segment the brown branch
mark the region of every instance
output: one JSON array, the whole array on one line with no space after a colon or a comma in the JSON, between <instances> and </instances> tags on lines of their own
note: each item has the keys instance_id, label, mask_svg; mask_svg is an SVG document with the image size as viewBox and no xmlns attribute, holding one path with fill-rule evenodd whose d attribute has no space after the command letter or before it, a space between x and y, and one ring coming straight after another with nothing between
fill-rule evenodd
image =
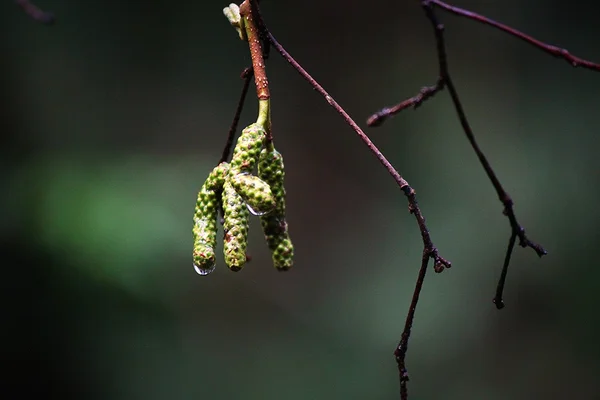
<instances>
[{"instance_id":1,"label":"brown branch","mask_svg":"<svg viewBox=\"0 0 600 400\"><path fill-rule=\"evenodd\" d=\"M600 64L572 55L568 50L552 45L543 42L513 28L504 24L495 21L482 15L463 9L453 6L438 0L431 0L430 3L456 15L464 17L493 27L520 39L531 45L552 56L563 59L574 67L579 67L596 71L600 71Z\"/></svg>"},{"instance_id":2,"label":"brown branch","mask_svg":"<svg viewBox=\"0 0 600 400\"><path fill-rule=\"evenodd\" d=\"M574 65L595 69L598 65L570 55L567 51L543 43L511 28L482 16L456 7L451 6L438 0L420 1L434 30L439 68L439 75L436 85L423 88L419 94L392 107L384 109L370 116L367 123L371 126L377 126L381 124L389 117L409 107L417 108L423 102L445 88L448 90L461 126L504 207L503 213L508 217L511 228L511 239L519 237L519 246L532 248L540 257L547 254L546 250L538 244L531 241L525 234L525 230L518 222L515 214L513 201L501 184L494 171L477 142L449 72L444 35L444 27L438 20L434 12L434 6L438 6L445 10L495 27L511 34L553 55L562 57L570 61ZM504 308L502 294L509 264L515 241L511 241L508 246L501 276L494 301L498 309Z\"/></svg>"},{"instance_id":3,"label":"brown branch","mask_svg":"<svg viewBox=\"0 0 600 400\"><path fill-rule=\"evenodd\" d=\"M445 85L445 81L439 78L435 85L423 87L418 94L397 104L397 105L387 108L385 108L371 115L367 120L367 125L371 127L380 126L386 119L395 115L401 111L411 107L415 109L424 104L422 103L435 95L435 94L443 89Z\"/></svg>"},{"instance_id":4,"label":"brown branch","mask_svg":"<svg viewBox=\"0 0 600 400\"><path fill-rule=\"evenodd\" d=\"M240 13L242 17L246 19L246 32L250 50L255 79L257 95L258 99L263 100L268 100L270 96L267 77L265 68L264 55L260 32L254 22L254 16L250 8L250 3L246 0L240 5Z\"/></svg>"},{"instance_id":5,"label":"brown branch","mask_svg":"<svg viewBox=\"0 0 600 400\"><path fill-rule=\"evenodd\" d=\"M541 245L530 240L525 234L525 230L518 222L514 212L513 201L509 195L504 189L487 159L478 144L467 118L456 89L450 76L445 48L444 35L444 27L436 18L432 5L437 4L437 0L430 1L422 1L422 5L428 18L431 23L435 33L440 72L440 77L444 82L449 92L461 125L465 134L496 191L498 196L504 207L504 214L508 217L511 228L511 236L519 237L519 246L526 248L532 248L540 257L548 253ZM503 302L501 296L504 282L502 277L498 287L497 297L493 300L499 310L503 307ZM513 247L509 245L505 262L503 276L505 279Z\"/></svg>"},{"instance_id":6,"label":"brown branch","mask_svg":"<svg viewBox=\"0 0 600 400\"><path fill-rule=\"evenodd\" d=\"M55 22L55 18L53 14L49 12L45 12L35 5L28 0L15 0L15 3L29 16L36 21L41 23L50 25Z\"/></svg>"},{"instance_id":7,"label":"brown branch","mask_svg":"<svg viewBox=\"0 0 600 400\"><path fill-rule=\"evenodd\" d=\"M439 0L430 0L429 3L451 13L498 29L527 43L552 56L563 59L574 67L579 67L589 69L595 71L600 71L600 64L573 55L566 49L545 43L535 38L509 26L501 23L479 14L457 7L450 5ZM371 115L367 120L367 124L372 127L379 126L389 118L408 108L417 108L426 100L432 97L439 91L443 90L445 83L439 80L435 85L422 88L420 93L393 106L384 108Z\"/></svg>"},{"instance_id":8,"label":"brown branch","mask_svg":"<svg viewBox=\"0 0 600 400\"><path fill-rule=\"evenodd\" d=\"M394 352L395 357L399 373L400 387L400 395L402 400L408 399L407 383L409 379L408 371L406 367L406 356L408 348L408 344L414 320L416 309L426 274L429 261L432 257L434 261L434 270L437 274L441 272L446 268L451 268L451 262L439 256L438 251L431 241L429 233L424 218L419 210L415 196L415 192L411 189L410 191L403 189L409 201L409 212L414 214L420 229L424 245L421 265L409 309L405 320L405 324L400 341Z\"/></svg>"},{"instance_id":9,"label":"brown branch","mask_svg":"<svg viewBox=\"0 0 600 400\"><path fill-rule=\"evenodd\" d=\"M513 251L516 240L517 235L514 231L510 237L506 252L503 266L499 280L497 286L496 294L493 301L497 308L500 309L504 308L503 296L503 292L511 256Z\"/></svg>"},{"instance_id":10,"label":"brown branch","mask_svg":"<svg viewBox=\"0 0 600 400\"><path fill-rule=\"evenodd\" d=\"M398 172L370 139L347 113L328 93L279 43L264 23L256 0L249 0L257 25L271 44L282 56L314 89L322 95L332 108L336 110L390 174L407 198L409 206L409 212L415 216L423 241L423 258L413 296L405 322L401 340L394 353L398 367L401 393L402 399L407 399L407 390L408 374L405 364L405 360L416 308L425 277L429 259L434 259L434 271L438 273L451 266L451 262L441 257L433 243L423 215L418 205L414 189L408 183Z\"/></svg>"},{"instance_id":11,"label":"brown branch","mask_svg":"<svg viewBox=\"0 0 600 400\"><path fill-rule=\"evenodd\" d=\"M252 67L246 67L242 72L240 77L244 79L244 83L232 122L229 129L227 139L219 163L225 162L229 159L233 145L236 132L240 117L245 103L245 99L247 95L249 88L250 81L253 75L253 71Z\"/></svg>"}]
</instances>

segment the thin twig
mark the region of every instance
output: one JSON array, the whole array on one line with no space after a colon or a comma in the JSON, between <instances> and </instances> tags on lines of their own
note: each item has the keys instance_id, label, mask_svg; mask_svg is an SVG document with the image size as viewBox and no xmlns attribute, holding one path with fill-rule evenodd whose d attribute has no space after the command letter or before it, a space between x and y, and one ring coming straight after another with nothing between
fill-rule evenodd
<instances>
[{"instance_id":1,"label":"thin twig","mask_svg":"<svg viewBox=\"0 0 600 400\"><path fill-rule=\"evenodd\" d=\"M426 225L424 217L419 207L414 190L386 158L370 139L347 113L328 93L279 43L265 25L256 0L249 0L257 24L271 44L294 69L317 91L324 97L331 107L337 111L387 170L407 198L409 205L409 212L415 216L422 238L424 246L423 253L423 259L407 317L401 340L394 353L398 367L401 392L402 399L407 399L407 388L408 374L405 364L405 360L416 308L424 280L429 259L434 259L434 271L440 273L446 268L451 268L451 262L439 256L437 248L433 245L429 231Z\"/></svg>"},{"instance_id":2,"label":"thin twig","mask_svg":"<svg viewBox=\"0 0 600 400\"><path fill-rule=\"evenodd\" d=\"M423 104L423 102L434 96L435 94L443 89L445 85L445 81L439 78L435 85L423 87L418 94L401 102L394 106L385 108L371 115L367 120L367 125L371 127L380 126L385 120L410 107L416 109Z\"/></svg>"},{"instance_id":3,"label":"thin twig","mask_svg":"<svg viewBox=\"0 0 600 400\"><path fill-rule=\"evenodd\" d=\"M498 29L520 39L550 55L565 60L574 67L579 67L596 71L600 71L600 64L572 55L567 49L545 43L511 27L493 20L482 15L463 9L453 6L438 0L431 0L430 3L456 15L470 19Z\"/></svg>"},{"instance_id":4,"label":"thin twig","mask_svg":"<svg viewBox=\"0 0 600 400\"><path fill-rule=\"evenodd\" d=\"M533 249L540 257L548 253L541 245L531 241L525 234L525 230L517 221L513 206L513 200L504 189L487 159L477 143L472 129L469 123L458 94L450 75L447 60L444 38L444 27L438 20L435 14L432 6L436 0L429 1L425 0L422 5L435 33L440 72L440 77L444 82L449 92L462 128L468 139L480 162L496 191L498 196L504 207L504 214L508 217L511 228L511 234L519 238L519 245L524 248L529 247ZM497 297L494 302L498 305L503 300ZM509 245L508 253L512 252L512 247ZM506 258L510 260L510 253Z\"/></svg>"},{"instance_id":5,"label":"thin twig","mask_svg":"<svg viewBox=\"0 0 600 400\"><path fill-rule=\"evenodd\" d=\"M225 162L229 159L233 145L236 132L240 117L244 107L245 101L246 96L249 89L249 85L253 75L253 71L252 67L246 67L241 74L241 78L244 79L244 84L240 96L236 110L228 133L227 140L223 150L221 158L219 163Z\"/></svg>"},{"instance_id":6,"label":"thin twig","mask_svg":"<svg viewBox=\"0 0 600 400\"><path fill-rule=\"evenodd\" d=\"M408 348L408 344L414 319L416 308L429 263L430 256L424 249L422 257L422 261L411 303L405 322L404 329L402 333L400 342L397 347L394 353L399 371L400 379L400 395L401 399L407 399L408 395L407 384L409 380L409 376L406 366L406 355Z\"/></svg>"},{"instance_id":7,"label":"thin twig","mask_svg":"<svg viewBox=\"0 0 600 400\"><path fill-rule=\"evenodd\" d=\"M265 25L258 6L255 0L249 0L255 14L257 16L256 21L263 31L271 44L282 56L304 79L308 81L311 86L322 95L331 106L341 115L348 125L352 128L394 179L401 189L405 187L409 186L408 182L402 177L368 137L347 113L328 93L315 79L311 77L305 69L300 65L295 60L278 42Z\"/></svg>"},{"instance_id":8,"label":"thin twig","mask_svg":"<svg viewBox=\"0 0 600 400\"><path fill-rule=\"evenodd\" d=\"M409 211L414 214L420 229L424 245L421 265L409 309L406 317L401 339L394 352L399 374L400 386L400 395L402 400L407 400L408 396L407 383L409 379L408 371L406 367L406 357L408 348L408 344L414 320L416 309L426 274L429 261L432 257L434 261L434 271L438 273L442 272L446 268L451 268L451 262L439 256L437 248L433 245L423 217L418 207L414 191L410 190L404 189L405 194L408 198L409 202Z\"/></svg>"},{"instance_id":9,"label":"thin twig","mask_svg":"<svg viewBox=\"0 0 600 400\"><path fill-rule=\"evenodd\" d=\"M430 0L429 3L451 13L498 29L527 43L552 56L563 59L574 67L579 67L596 71L600 71L600 64L572 55L567 49L548 44L537 39L518 30L479 14L457 7L450 5L439 0ZM432 97L444 88L444 82L437 81L436 85L425 87L421 89L420 93L393 106L384 108L371 115L367 120L367 124L372 127L379 126L389 118L408 108L417 108L426 100Z\"/></svg>"},{"instance_id":10,"label":"thin twig","mask_svg":"<svg viewBox=\"0 0 600 400\"><path fill-rule=\"evenodd\" d=\"M439 75L436 85L424 88L418 95L404 101L393 107L383 109L369 117L368 122L369 126L377 126L384 122L387 118L411 106L415 108L444 88L448 88L454 107L462 128L504 207L503 213L508 217L511 228L511 238L519 237L519 246L532 248L540 257L548 253L540 244L531 241L525 234L525 230L518 222L515 215L513 201L501 184L494 171L477 142L449 72L444 35L444 27L438 20L434 12L434 5L459 15L464 16L491 25L522 39L554 55L559 55L566 57L575 64L593 69L594 64L570 55L565 49L555 53L555 47L544 44L522 33L511 28L474 13L448 5L438 0L420 1L435 34L436 46L439 69ZM499 310L503 307L502 294L510 257L514 247L514 242L509 242L505 262L494 302Z\"/></svg>"},{"instance_id":11,"label":"thin twig","mask_svg":"<svg viewBox=\"0 0 600 400\"><path fill-rule=\"evenodd\" d=\"M15 3L22 8L23 11L30 17L38 22L49 25L53 24L55 21L54 15L50 12L45 12L35 5L28 0L15 0Z\"/></svg>"},{"instance_id":12,"label":"thin twig","mask_svg":"<svg viewBox=\"0 0 600 400\"><path fill-rule=\"evenodd\" d=\"M495 297L494 297L493 301L497 309L501 309L504 308L503 296L503 292L511 256L513 251L517 236L515 232L513 232L510 237L509 242L506 253L502 271L498 283Z\"/></svg>"}]
</instances>

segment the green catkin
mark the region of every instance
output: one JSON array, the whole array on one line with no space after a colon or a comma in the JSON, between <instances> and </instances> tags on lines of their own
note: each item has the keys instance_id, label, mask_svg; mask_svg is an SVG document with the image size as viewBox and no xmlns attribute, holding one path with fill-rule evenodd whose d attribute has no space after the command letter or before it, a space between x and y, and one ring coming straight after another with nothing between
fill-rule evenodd
<instances>
[{"instance_id":1,"label":"green catkin","mask_svg":"<svg viewBox=\"0 0 600 400\"><path fill-rule=\"evenodd\" d=\"M275 210L271 213L260 217L263 229L268 246L272 253L272 257L274 265L278 270L282 271L290 269L293 264L294 248L289 235L288 229L288 225L285 218L285 206L284 169L283 156L272 147L263 149L260 154L258 166L258 176L269 185L276 202Z\"/></svg>"},{"instance_id":2,"label":"green catkin","mask_svg":"<svg viewBox=\"0 0 600 400\"><path fill-rule=\"evenodd\" d=\"M224 223L224 254L225 262L231 270L236 272L241 270L246 261L246 252L248 236L249 216L249 212L244 201L236 191L228 180L226 180L223 187L222 200Z\"/></svg>"},{"instance_id":3,"label":"green catkin","mask_svg":"<svg viewBox=\"0 0 600 400\"><path fill-rule=\"evenodd\" d=\"M230 175L237 175L241 173L251 173L254 169L260 153L264 145L266 137L265 129L260 125L255 122L244 129L237 142L232 155Z\"/></svg>"},{"instance_id":4,"label":"green catkin","mask_svg":"<svg viewBox=\"0 0 600 400\"><path fill-rule=\"evenodd\" d=\"M234 149L231 162L231 167L228 178L233 187L250 208L254 215L262 215L271 212L275 207L275 201L268 184L259 178L250 174L254 169L259 157L261 150L265 144L266 134L264 127L258 123L254 123L245 128L239 138Z\"/></svg>"},{"instance_id":5,"label":"green catkin","mask_svg":"<svg viewBox=\"0 0 600 400\"><path fill-rule=\"evenodd\" d=\"M245 173L240 174L229 177L229 181L235 190L242 198L250 208L252 213L256 215L263 215L272 212L276 205L276 201L268 184L256 176Z\"/></svg>"},{"instance_id":6,"label":"green catkin","mask_svg":"<svg viewBox=\"0 0 600 400\"><path fill-rule=\"evenodd\" d=\"M227 163L222 163L213 169L204 183L198 195L193 220L193 264L196 271L201 275L207 275L214 271L216 262L215 257L215 251L217 231L217 217L219 200L218 194L224 184L229 167Z\"/></svg>"}]
</instances>

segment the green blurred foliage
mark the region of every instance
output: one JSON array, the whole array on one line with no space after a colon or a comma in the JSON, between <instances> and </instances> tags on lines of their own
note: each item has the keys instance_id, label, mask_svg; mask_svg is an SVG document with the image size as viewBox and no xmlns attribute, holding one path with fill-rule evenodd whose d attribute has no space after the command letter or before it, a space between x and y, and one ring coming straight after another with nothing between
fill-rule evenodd
<instances>
[{"instance_id":1,"label":"green blurred foliage","mask_svg":"<svg viewBox=\"0 0 600 400\"><path fill-rule=\"evenodd\" d=\"M239 274L230 273L219 256L216 273L204 278L195 274L191 261L191 224L196 193L219 158L242 83L238 74L250 63L247 50L220 12L226 2L73 2L47 0L37 4L54 12L59 22L50 28L29 21L11 1L0 5L2 117L2 235L6 250L5 306L9 318L2 342L4 358L13 364L13 374L36 382L19 391L104 399L397 399L397 373L392 353L400 334L418 270L422 243L401 191L340 118L273 52L268 67L272 93L275 141L285 157L288 218L296 250L295 267L285 274L274 270L257 219L252 220L249 249L254 260ZM415 399L597 399L600 394L600 351L596 337L600 332L597 294L600 271L597 258L600 182L597 137L600 75L573 68L492 29L441 13L446 28L450 66L475 132L502 182L515 201L517 214L530 236L548 247L549 255L540 261L531 250L517 249L508 278L505 309L498 313L491 303L510 231L495 194L464 137L446 93L441 93L416 112L407 111L368 133L415 189L438 249L455 267L426 279L409 349L410 392ZM378 0L367 2L263 1L263 12L274 34L362 125L369 113L414 94L421 86L433 83L437 72L433 36L417 2ZM509 0L494 2L464 1L458 4L510 24L589 59L599 60L597 4ZM240 128L255 120L256 103L249 99Z\"/></svg>"}]
</instances>

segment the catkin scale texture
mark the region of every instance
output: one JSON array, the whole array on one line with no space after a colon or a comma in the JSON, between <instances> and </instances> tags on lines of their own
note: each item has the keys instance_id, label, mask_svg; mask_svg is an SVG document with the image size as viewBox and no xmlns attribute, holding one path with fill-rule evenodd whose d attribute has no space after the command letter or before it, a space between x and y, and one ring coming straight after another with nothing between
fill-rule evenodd
<instances>
[{"instance_id":1,"label":"catkin scale texture","mask_svg":"<svg viewBox=\"0 0 600 400\"><path fill-rule=\"evenodd\" d=\"M258 177L245 173L231 176L229 180L236 191L246 203L257 215L261 215L269 213L275 208L276 202L269 185Z\"/></svg>"},{"instance_id":2,"label":"catkin scale texture","mask_svg":"<svg viewBox=\"0 0 600 400\"><path fill-rule=\"evenodd\" d=\"M242 173L251 173L255 166L265 142L266 133L263 127L255 123L245 128L238 139L232 155L230 175L236 175Z\"/></svg>"},{"instance_id":3,"label":"catkin scale texture","mask_svg":"<svg viewBox=\"0 0 600 400\"><path fill-rule=\"evenodd\" d=\"M217 231L218 193L221 189L224 183L229 168L227 163L221 163L211 171L198 194L195 209L193 220L193 262L194 266L199 273L203 275L207 275L214 270L215 264L215 251Z\"/></svg>"},{"instance_id":4,"label":"catkin scale texture","mask_svg":"<svg viewBox=\"0 0 600 400\"><path fill-rule=\"evenodd\" d=\"M232 271L240 271L246 262L246 252L248 236L249 218L249 212L244 201L236 191L227 179L223 187L222 198L222 202L224 222L224 254L225 262Z\"/></svg>"},{"instance_id":5,"label":"catkin scale texture","mask_svg":"<svg viewBox=\"0 0 600 400\"><path fill-rule=\"evenodd\" d=\"M289 235L287 223L285 217L285 197L284 178L285 176L283 159L282 155L273 148L269 149L264 148L260 153L258 167L258 176L269 185L276 202L275 210L269 214L260 217L263 229L268 246L272 253L272 257L274 265L278 270L287 270L291 268L293 264L294 248Z\"/></svg>"}]
</instances>

